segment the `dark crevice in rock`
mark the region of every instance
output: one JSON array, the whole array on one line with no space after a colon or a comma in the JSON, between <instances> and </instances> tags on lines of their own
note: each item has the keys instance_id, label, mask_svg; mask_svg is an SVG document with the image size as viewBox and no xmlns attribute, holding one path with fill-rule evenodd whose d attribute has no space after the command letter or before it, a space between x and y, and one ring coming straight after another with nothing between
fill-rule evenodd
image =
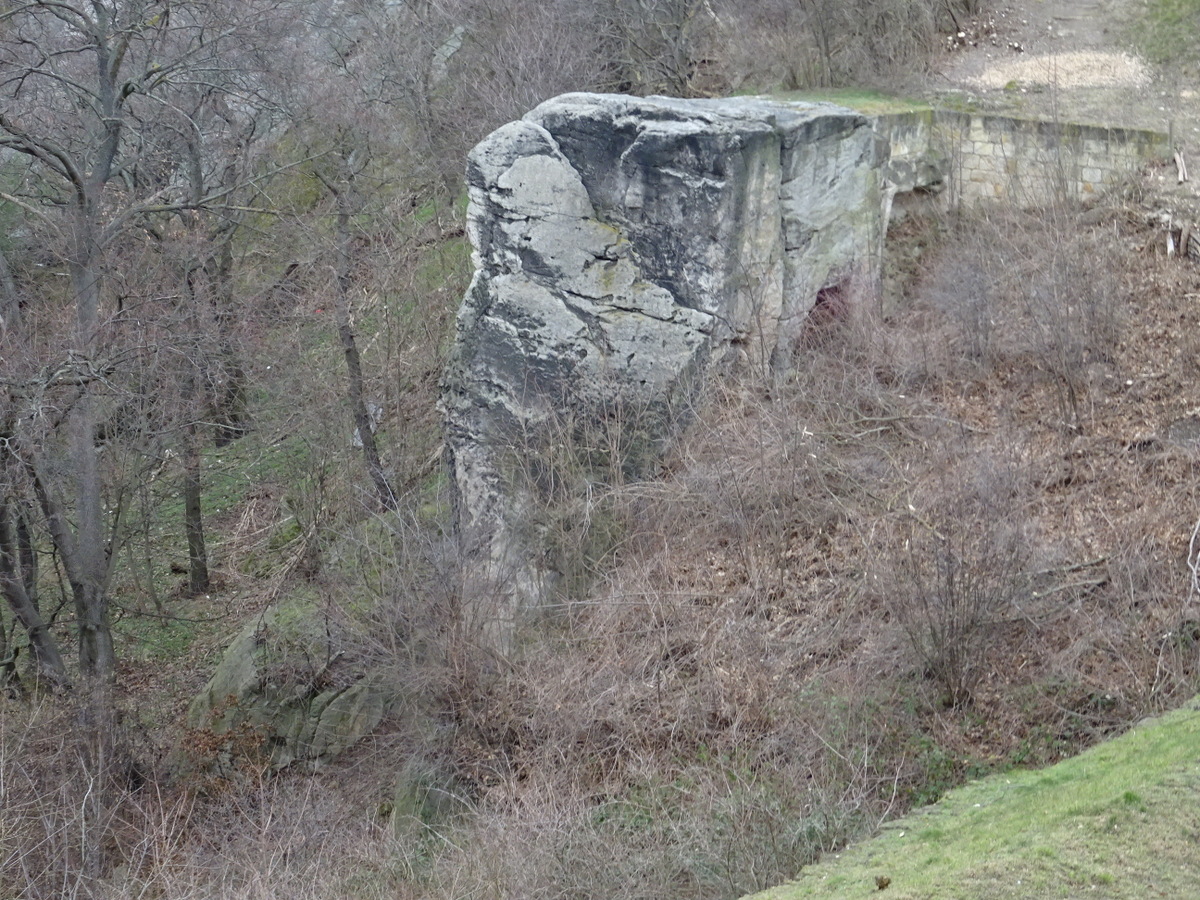
<instances>
[{"instance_id":1,"label":"dark crevice in rock","mask_svg":"<svg viewBox=\"0 0 1200 900\"><path fill-rule=\"evenodd\" d=\"M582 305L569 299L567 295L563 295L562 300L565 307L578 318L587 334L588 340L605 354L611 354L614 348L606 336L601 319L597 314L584 309ZM591 303L585 298L581 298L584 303Z\"/></svg>"}]
</instances>

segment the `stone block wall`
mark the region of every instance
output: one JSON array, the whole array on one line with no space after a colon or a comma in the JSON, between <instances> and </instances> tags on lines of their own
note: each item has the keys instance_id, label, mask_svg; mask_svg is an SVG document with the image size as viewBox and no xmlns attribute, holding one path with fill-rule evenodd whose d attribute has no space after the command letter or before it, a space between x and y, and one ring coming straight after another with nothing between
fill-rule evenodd
<instances>
[{"instance_id":1,"label":"stone block wall","mask_svg":"<svg viewBox=\"0 0 1200 900\"><path fill-rule=\"evenodd\" d=\"M1032 206L1061 197L1084 199L1103 190L1152 159L1167 154L1167 135L1150 131L942 111L937 114L934 141L947 147L951 184L956 185L958 197L967 202L996 199Z\"/></svg>"},{"instance_id":2,"label":"stone block wall","mask_svg":"<svg viewBox=\"0 0 1200 900\"><path fill-rule=\"evenodd\" d=\"M1169 155L1168 135L1147 130L1068 123L929 108L875 117L875 127L891 147L892 157L887 176L900 192L948 186L947 201L973 203L995 199L1029 207L1060 198L1084 199L1102 191L1152 159Z\"/></svg>"}]
</instances>

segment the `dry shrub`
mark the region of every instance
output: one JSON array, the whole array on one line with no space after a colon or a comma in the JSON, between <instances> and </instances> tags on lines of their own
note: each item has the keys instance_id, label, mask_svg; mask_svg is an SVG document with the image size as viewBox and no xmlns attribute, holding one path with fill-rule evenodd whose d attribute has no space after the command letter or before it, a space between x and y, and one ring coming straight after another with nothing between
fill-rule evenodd
<instances>
[{"instance_id":1,"label":"dry shrub","mask_svg":"<svg viewBox=\"0 0 1200 900\"><path fill-rule=\"evenodd\" d=\"M395 843L386 820L363 808L351 808L351 797L337 788L336 777L347 778L347 770L328 777L291 773L196 807L189 823L189 841L177 852L172 870L162 872L154 885L165 897L218 896L260 900L284 896L303 898L374 897L411 897L404 883L410 873L404 848Z\"/></svg>"},{"instance_id":2,"label":"dry shrub","mask_svg":"<svg viewBox=\"0 0 1200 900\"><path fill-rule=\"evenodd\" d=\"M756 772L732 760L699 760L667 782L651 771L617 797L587 797L561 783L523 787L520 797L481 806L476 826L448 834L453 849L438 859L429 879L434 896L531 897L603 897L617 892L635 899L669 896L736 897L789 879L823 850L836 846L863 824L817 795L800 798L791 783L801 774L795 771Z\"/></svg>"},{"instance_id":3,"label":"dry shrub","mask_svg":"<svg viewBox=\"0 0 1200 900\"><path fill-rule=\"evenodd\" d=\"M635 898L665 896L736 897L789 878L823 852L876 825L893 805L902 807L920 776L899 748L915 743L908 719L890 712L888 697L864 703L862 684L843 702L820 690L807 697L786 689L787 658L767 659L761 631L752 622L728 621L734 611L700 597L627 596L576 625L571 641L541 649L538 660L522 663L475 701L474 717L459 724L477 743L460 742L457 767L478 800L470 822L444 831L452 849L438 857L430 874L436 895L601 897L617 891Z\"/></svg>"},{"instance_id":4,"label":"dry shrub","mask_svg":"<svg viewBox=\"0 0 1200 900\"><path fill-rule=\"evenodd\" d=\"M128 732L109 728L103 740L86 724L89 712L69 703L42 700L29 704L0 704L0 793L4 814L0 819L0 895L16 898L100 898L114 900L232 897L255 900L285 896L302 898L403 897L410 870L406 852L393 841L387 821L363 811L363 799L337 790L336 780L293 774L238 783L237 789L197 795L186 786L165 784L137 765L112 737Z\"/></svg>"},{"instance_id":5,"label":"dry shrub","mask_svg":"<svg viewBox=\"0 0 1200 900\"><path fill-rule=\"evenodd\" d=\"M893 607L928 676L940 687L944 706L959 707L970 702L989 665L986 652L994 628L1014 616L1033 586L1031 567L1038 536L1024 509L1030 495L1008 466L987 456L971 460L967 467L946 459L931 497L914 490L907 514L886 542L874 581Z\"/></svg>"},{"instance_id":6,"label":"dry shrub","mask_svg":"<svg viewBox=\"0 0 1200 900\"><path fill-rule=\"evenodd\" d=\"M85 898L106 896L106 885L120 867L153 867L173 835L157 833L156 826L174 818L180 811L168 805L154 805L148 777L131 754L130 733L118 724L108 700L101 696L78 701L37 698L24 702L0 700L0 797L5 813L0 819L0 894L26 898Z\"/></svg>"},{"instance_id":7,"label":"dry shrub","mask_svg":"<svg viewBox=\"0 0 1200 900\"><path fill-rule=\"evenodd\" d=\"M1086 398L1090 379L1098 368L1111 361L1121 329L1126 292L1116 267L1096 264L1120 255L1119 240L1111 229L1083 225L1078 211L1061 206L1031 211L993 209L964 212L931 263L920 293L924 302L935 309L951 327L948 334L934 330L926 337L930 348L942 343L952 349L950 355L935 352L925 363L941 370L929 374L952 378L981 378L1023 370L1038 374L1053 390L1061 421L1069 430L1083 427L1092 416Z\"/></svg>"},{"instance_id":8,"label":"dry shrub","mask_svg":"<svg viewBox=\"0 0 1200 900\"><path fill-rule=\"evenodd\" d=\"M926 0L890 0L883 2L824 0L799 4L778 0L759 0L751 3L716 3L726 40L723 51L733 85L765 90L779 86L787 89L852 85L914 73L926 67L940 28L948 31L972 3L943 3Z\"/></svg>"},{"instance_id":9,"label":"dry shrub","mask_svg":"<svg viewBox=\"0 0 1200 900\"><path fill-rule=\"evenodd\" d=\"M873 527L868 514L877 480L894 477L894 449L925 426L910 404L881 385L869 360L882 348L870 316L854 314L836 325L842 337L801 346L795 382L769 386L751 381L727 385L667 460L665 481L607 483L607 513L619 523L619 536L593 590L573 598L572 614L543 628L526 653L495 678L482 680L459 707L453 763L467 793L477 798L477 817L450 838L457 849L434 866L441 893L463 877L470 892L493 896L663 896L733 897L791 876L802 865L926 793L917 719L902 712L892 688L856 674L862 642L873 663L893 668L904 655L894 638L876 641L859 586L848 574Z\"/></svg>"}]
</instances>

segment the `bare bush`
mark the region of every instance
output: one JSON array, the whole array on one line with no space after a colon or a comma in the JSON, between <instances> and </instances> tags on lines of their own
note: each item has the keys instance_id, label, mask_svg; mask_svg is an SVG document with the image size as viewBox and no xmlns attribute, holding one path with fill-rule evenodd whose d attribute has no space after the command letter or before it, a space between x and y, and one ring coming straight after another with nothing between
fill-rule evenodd
<instances>
[{"instance_id":1,"label":"bare bush","mask_svg":"<svg viewBox=\"0 0 1200 900\"><path fill-rule=\"evenodd\" d=\"M974 461L979 467L975 484L961 482L963 467L946 467L953 475L938 484L937 497L927 507L918 496L909 501L910 514L889 544L892 548L875 577L899 619L928 676L939 686L945 706L956 707L969 703L988 666L987 649L990 631L1016 613L1016 604L1030 594L1033 533L1021 507L1022 493L993 458Z\"/></svg>"},{"instance_id":2,"label":"bare bush","mask_svg":"<svg viewBox=\"0 0 1200 900\"><path fill-rule=\"evenodd\" d=\"M1077 212L1058 207L1033 211L993 210L964 213L932 265L924 286L924 297L952 323L957 359L940 359L947 375L959 374L964 363L982 373L1002 372L1013 367L1026 367L1042 376L1053 389L1062 426L1072 430L1084 427L1091 416L1087 395L1091 372L1111 359L1120 331L1125 292L1113 268L1093 264L1118 252L1113 233L1080 226Z\"/></svg>"},{"instance_id":3,"label":"bare bush","mask_svg":"<svg viewBox=\"0 0 1200 900\"><path fill-rule=\"evenodd\" d=\"M776 0L762 0L739 4L722 2L715 4L722 27L727 64L734 87L748 85L760 90L780 86L786 89L867 84L920 70L926 65L940 29L949 29L970 3L940 3L927 0L890 0L884 3L813 0L799 4Z\"/></svg>"},{"instance_id":4,"label":"bare bush","mask_svg":"<svg viewBox=\"0 0 1200 900\"><path fill-rule=\"evenodd\" d=\"M136 793L144 786L145 776L131 757L125 733L111 718L100 719L111 706L103 701L91 701L92 705L36 700L29 705L8 702L0 704L0 781L5 813L0 824L0 889L7 896L88 898L103 895L104 881L140 840Z\"/></svg>"},{"instance_id":5,"label":"bare bush","mask_svg":"<svg viewBox=\"0 0 1200 900\"><path fill-rule=\"evenodd\" d=\"M899 704L848 672L818 688L806 679L815 671L846 666L870 619L857 588L836 576L867 538L874 480L894 476L890 455L912 426L905 399L892 397L866 363L882 346L867 315L819 326L830 330L799 348L795 383L771 387L751 380L713 391L712 402L694 411L699 423L666 458L667 481L649 483L618 477L621 437L597 429L570 460L571 479L603 469L604 510L621 533L607 564L591 570L592 589L573 594L572 614L542 629L536 647L461 698L453 761L467 794L477 798L476 817L448 832L455 849L434 867L439 895L468 889L485 895L658 896L683 890L695 897L733 897L778 880L926 791L923 767L908 763L919 740L915 719L884 713ZM581 496L573 490L537 495L552 506ZM543 473L541 484L567 483Z\"/></svg>"},{"instance_id":6,"label":"bare bush","mask_svg":"<svg viewBox=\"0 0 1200 900\"><path fill-rule=\"evenodd\" d=\"M820 797L800 798L789 785L798 772L755 773L730 758L723 762L703 761L665 781L651 771L625 795L591 799L555 784L526 788L515 803L481 809L476 827L447 832L452 848L431 872L431 894L452 897L466 890L484 897L602 897L617 892L635 899L681 894L702 898L735 898L792 877L823 850L838 844L854 826L839 819L842 811L822 805Z\"/></svg>"},{"instance_id":7,"label":"bare bush","mask_svg":"<svg viewBox=\"0 0 1200 900\"><path fill-rule=\"evenodd\" d=\"M763 660L760 629L734 607L704 598L627 592L577 619L569 637L557 646L544 644L538 661L523 662L481 696L461 724L474 741L459 743L458 769L477 802L472 817L440 832L449 843L430 871L434 896L605 896L617 891L636 898L678 895L733 898L791 877L809 861L877 822L920 789L921 770L902 761L914 737L910 719L890 713L891 699L864 700L862 684L840 702L824 689L802 698L783 688L786 658ZM586 652L590 666L573 663Z\"/></svg>"}]
</instances>

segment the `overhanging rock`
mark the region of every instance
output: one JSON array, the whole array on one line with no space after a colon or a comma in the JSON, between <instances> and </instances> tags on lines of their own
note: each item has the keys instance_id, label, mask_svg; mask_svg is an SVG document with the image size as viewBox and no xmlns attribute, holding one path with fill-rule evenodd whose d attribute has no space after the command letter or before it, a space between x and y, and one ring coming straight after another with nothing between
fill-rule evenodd
<instances>
[{"instance_id":1,"label":"overhanging rock","mask_svg":"<svg viewBox=\"0 0 1200 900\"><path fill-rule=\"evenodd\" d=\"M643 475L694 408L699 388L714 369L740 361L785 371L805 318L817 300L875 285L880 271L881 171L888 152L864 116L831 105L775 102L755 98L695 101L571 93L547 102L490 135L469 154L469 227L476 271L460 312L456 345L445 377L443 400L459 527L475 577L473 590L497 647L506 650L514 628L528 608L549 601L565 575L550 548L543 501L568 479L546 455L574 445L573 476L582 485L616 474ZM590 444L606 445L601 461Z\"/></svg>"}]
</instances>

